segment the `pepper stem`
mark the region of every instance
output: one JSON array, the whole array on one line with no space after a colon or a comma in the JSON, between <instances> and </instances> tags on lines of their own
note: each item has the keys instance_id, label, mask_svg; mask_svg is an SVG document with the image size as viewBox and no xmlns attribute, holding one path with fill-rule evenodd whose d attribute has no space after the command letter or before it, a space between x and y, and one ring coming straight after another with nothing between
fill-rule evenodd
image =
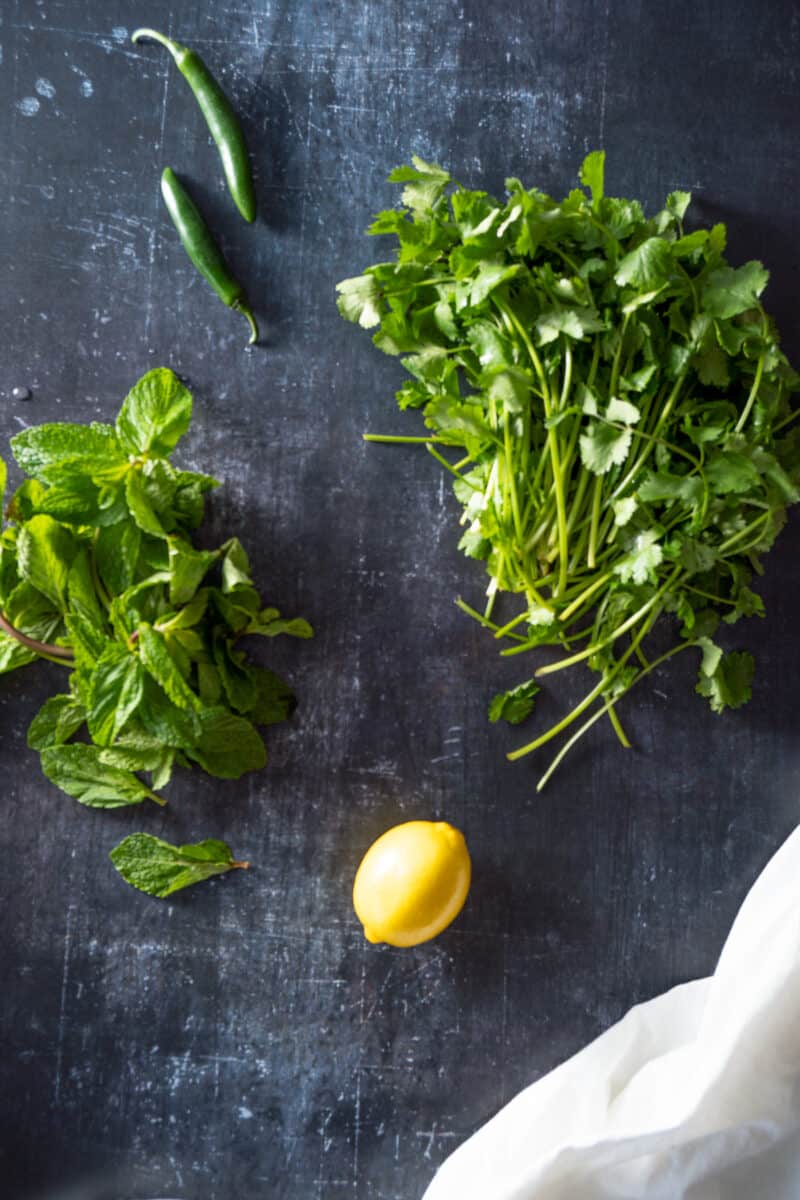
<instances>
[{"instance_id":1,"label":"pepper stem","mask_svg":"<svg viewBox=\"0 0 800 1200\"><path fill-rule=\"evenodd\" d=\"M167 48L172 55L177 65L180 65L180 59L187 49L170 38L150 28L143 27L135 30L131 37L132 43L137 43L140 39L144 38L155 41Z\"/></svg>"},{"instance_id":2,"label":"pepper stem","mask_svg":"<svg viewBox=\"0 0 800 1200\"><path fill-rule=\"evenodd\" d=\"M247 344L252 345L257 342L259 334L258 328L253 314L248 305L236 302L232 307L244 315L249 324L251 331L251 335Z\"/></svg>"}]
</instances>

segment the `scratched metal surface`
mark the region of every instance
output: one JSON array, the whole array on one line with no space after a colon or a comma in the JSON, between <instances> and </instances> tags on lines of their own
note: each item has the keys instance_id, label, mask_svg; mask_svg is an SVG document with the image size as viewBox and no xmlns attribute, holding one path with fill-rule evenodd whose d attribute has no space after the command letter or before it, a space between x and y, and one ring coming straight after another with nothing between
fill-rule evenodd
<instances>
[{"instance_id":1,"label":"scratched metal surface","mask_svg":"<svg viewBox=\"0 0 800 1200\"><path fill-rule=\"evenodd\" d=\"M758 654L757 693L748 709L716 719L692 690L692 665L678 661L624 707L637 749L626 754L598 727L540 799L532 789L540 763L506 764L515 735L486 725L487 697L520 675L452 604L457 593L478 600L482 579L455 551L454 500L426 454L364 446L361 430L415 431L391 401L401 370L335 313L333 284L366 264L377 250L361 235L372 211L393 202L386 172L414 152L444 162L469 183L499 190L510 173L549 189L566 189L585 150L606 145L611 189L655 203L674 186L694 189L702 217L728 220L733 257L762 256L774 269L768 297L798 357L800 244L797 210L800 13L797 4L496 1L176 0L132 5L121 0L4 0L0 10L1 398L4 434L42 419L110 419L130 384L151 365L171 364L193 387L197 411L182 461L224 477L208 534L241 533L269 599L318 626L315 642L275 648L271 659L293 680L302 703L292 727L272 732L270 767L236 785L185 775L172 788L167 812L89 813L47 785L25 743L26 723L57 680L47 664L0 680L3 940L0 1171L8 1197L51 1196L60 1184L121 1179L115 1195L217 1200L233 1195L413 1200L445 1156L508 1098L614 1021L630 1004L711 968L735 909L757 872L797 820L798 526L787 530L763 583L770 619L737 628L731 641ZM474 890L458 924L435 943L404 953L366 945L349 906L351 875L370 839L395 820L436 815L464 828L474 855ZM215 154L185 85L157 47L131 47L128 31L148 21L199 47L242 111L258 174L261 218L252 230L239 221L224 191ZM105 860L113 843L138 827L177 841L222 836L255 868L159 904L124 887ZM159 204L158 173L168 163L189 177L251 292L270 344L246 354L244 323L219 305L188 265ZM544 720L585 689L577 676L544 700ZM11 399L15 385L32 388L30 403Z\"/></svg>"}]
</instances>

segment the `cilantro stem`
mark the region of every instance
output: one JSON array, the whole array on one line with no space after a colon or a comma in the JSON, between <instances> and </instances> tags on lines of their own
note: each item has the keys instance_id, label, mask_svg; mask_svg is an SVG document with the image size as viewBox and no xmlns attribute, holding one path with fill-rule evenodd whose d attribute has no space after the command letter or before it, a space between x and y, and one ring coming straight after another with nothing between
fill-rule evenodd
<instances>
[{"instance_id":1,"label":"cilantro stem","mask_svg":"<svg viewBox=\"0 0 800 1200\"><path fill-rule=\"evenodd\" d=\"M556 427L552 425L547 431L547 439L552 465L558 528L559 562L558 582L554 590L555 595L562 594L567 585L568 553L567 521L563 479L561 474L559 440ZM507 303L494 295L494 300L501 311L516 329L531 359L542 389L546 419L553 415L551 394L547 378L539 356L527 331Z\"/></svg>"},{"instance_id":2,"label":"cilantro stem","mask_svg":"<svg viewBox=\"0 0 800 1200\"><path fill-rule=\"evenodd\" d=\"M735 432L740 434L749 416L751 411L761 384L765 362L766 354L762 353L759 358L752 386L745 405L735 427Z\"/></svg>"},{"instance_id":3,"label":"cilantro stem","mask_svg":"<svg viewBox=\"0 0 800 1200\"><path fill-rule=\"evenodd\" d=\"M601 510L603 487L603 478L599 474L595 479L593 493L590 527L589 532L589 542L587 554L587 566L593 569L596 565L596 559L598 535L598 528Z\"/></svg>"},{"instance_id":4,"label":"cilantro stem","mask_svg":"<svg viewBox=\"0 0 800 1200\"><path fill-rule=\"evenodd\" d=\"M459 596L455 602L456 606L483 626L492 630L496 634L500 627L485 616L481 614L471 607ZM510 632L504 635L520 641L528 641L519 635Z\"/></svg>"},{"instance_id":5,"label":"cilantro stem","mask_svg":"<svg viewBox=\"0 0 800 1200\"><path fill-rule=\"evenodd\" d=\"M607 572L600 576L591 584L580 593L559 615L559 620L566 623L590 597L601 587L613 577L612 572Z\"/></svg>"},{"instance_id":6,"label":"cilantro stem","mask_svg":"<svg viewBox=\"0 0 800 1200\"><path fill-rule=\"evenodd\" d=\"M529 614L527 608L515 617L504 626L498 628L494 636L499 639L505 636L509 633L527 618Z\"/></svg>"},{"instance_id":7,"label":"cilantro stem","mask_svg":"<svg viewBox=\"0 0 800 1200\"><path fill-rule=\"evenodd\" d=\"M625 665L637 646L649 632L661 610L656 610L647 619L626 651L611 669L571 712L549 730L530 743L509 753L507 759L514 761L537 749L556 736L576 720L597 697L607 690L608 686Z\"/></svg>"},{"instance_id":8,"label":"cilantro stem","mask_svg":"<svg viewBox=\"0 0 800 1200\"><path fill-rule=\"evenodd\" d=\"M615 706L613 704L605 706L605 710L608 714L612 726L623 748L627 749L631 749L631 744L620 722ZM638 644L636 648L637 657L641 658L641 651Z\"/></svg>"},{"instance_id":9,"label":"cilantro stem","mask_svg":"<svg viewBox=\"0 0 800 1200\"><path fill-rule=\"evenodd\" d=\"M657 603L675 580L682 569L679 565L670 574L666 580L650 599L613 631L598 641L594 642L583 650L567 658L540 667L535 673L537 677L547 675L566 668L584 660L611 645L623 634L634 627Z\"/></svg>"},{"instance_id":10,"label":"cilantro stem","mask_svg":"<svg viewBox=\"0 0 800 1200\"><path fill-rule=\"evenodd\" d=\"M466 478L440 454L434 448L430 441L426 441L426 448L431 455L451 474L457 479L471 488L479 493L482 489L470 480Z\"/></svg>"},{"instance_id":11,"label":"cilantro stem","mask_svg":"<svg viewBox=\"0 0 800 1200\"><path fill-rule=\"evenodd\" d=\"M74 657L73 652L70 648L42 642L32 638L16 629L1 612L0 615L0 629L24 646L41 657L62 665L74 666Z\"/></svg>"},{"instance_id":12,"label":"cilantro stem","mask_svg":"<svg viewBox=\"0 0 800 1200\"><path fill-rule=\"evenodd\" d=\"M719 553L725 553L740 539L762 524L772 516L773 510L770 509L733 535L720 544L718 548ZM745 552L740 549L739 553Z\"/></svg>"},{"instance_id":13,"label":"cilantro stem","mask_svg":"<svg viewBox=\"0 0 800 1200\"><path fill-rule=\"evenodd\" d=\"M537 784L537 792L541 791L552 776L569 751L592 725L607 713L613 721L613 715L617 703L643 678L676 654L691 647L691 643L685 642L673 647L652 662L635 677L624 691L617 696L607 699L602 707L585 722L560 749Z\"/></svg>"},{"instance_id":14,"label":"cilantro stem","mask_svg":"<svg viewBox=\"0 0 800 1200\"><path fill-rule=\"evenodd\" d=\"M367 442L389 444L419 444L426 445L430 443L442 443L447 444L446 440L436 435L420 436L384 435L362 434L362 439Z\"/></svg>"}]
</instances>

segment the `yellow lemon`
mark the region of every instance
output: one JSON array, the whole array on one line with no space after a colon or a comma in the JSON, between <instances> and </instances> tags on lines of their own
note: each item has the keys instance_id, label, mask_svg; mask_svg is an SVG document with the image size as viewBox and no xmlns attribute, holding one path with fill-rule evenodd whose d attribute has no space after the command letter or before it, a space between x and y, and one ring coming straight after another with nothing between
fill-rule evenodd
<instances>
[{"instance_id":1,"label":"yellow lemon","mask_svg":"<svg viewBox=\"0 0 800 1200\"><path fill-rule=\"evenodd\" d=\"M367 940L402 947L417 945L438 935L455 919L466 900L471 878L471 863L464 836L447 822L411 821L391 828L374 842L362 860L354 880L353 901L356 913L363 925Z\"/></svg>"}]
</instances>

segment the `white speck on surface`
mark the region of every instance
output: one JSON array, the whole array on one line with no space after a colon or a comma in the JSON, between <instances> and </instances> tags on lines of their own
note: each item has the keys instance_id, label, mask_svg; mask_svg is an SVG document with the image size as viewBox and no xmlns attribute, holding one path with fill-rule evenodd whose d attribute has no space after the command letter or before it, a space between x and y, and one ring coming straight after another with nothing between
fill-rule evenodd
<instances>
[{"instance_id":1,"label":"white speck on surface","mask_svg":"<svg viewBox=\"0 0 800 1200\"><path fill-rule=\"evenodd\" d=\"M21 115L28 117L33 117L40 111L40 102L35 96L29 96L17 101L16 108Z\"/></svg>"},{"instance_id":2,"label":"white speck on surface","mask_svg":"<svg viewBox=\"0 0 800 1200\"><path fill-rule=\"evenodd\" d=\"M249 1120L253 1119L253 1113L250 1109L245 1106L240 1106L238 1109L238 1114L241 1120Z\"/></svg>"},{"instance_id":3,"label":"white speck on surface","mask_svg":"<svg viewBox=\"0 0 800 1200\"><path fill-rule=\"evenodd\" d=\"M80 89L81 95L85 98L90 98L93 94L94 89L91 79L85 77L80 84Z\"/></svg>"},{"instance_id":4,"label":"white speck on surface","mask_svg":"<svg viewBox=\"0 0 800 1200\"><path fill-rule=\"evenodd\" d=\"M55 86L46 78L41 77L36 80L35 87L36 92L41 96L47 99L53 99L56 94Z\"/></svg>"},{"instance_id":5,"label":"white speck on surface","mask_svg":"<svg viewBox=\"0 0 800 1200\"><path fill-rule=\"evenodd\" d=\"M116 42L124 42L128 36L128 31L127 27L119 26L112 27L112 36Z\"/></svg>"}]
</instances>

